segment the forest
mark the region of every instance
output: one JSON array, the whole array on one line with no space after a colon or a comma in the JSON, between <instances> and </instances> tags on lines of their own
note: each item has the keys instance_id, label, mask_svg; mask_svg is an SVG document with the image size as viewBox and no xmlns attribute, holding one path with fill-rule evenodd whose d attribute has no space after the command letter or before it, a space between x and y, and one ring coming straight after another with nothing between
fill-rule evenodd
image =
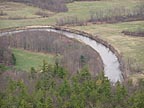
<instances>
[{"instance_id":1,"label":"forest","mask_svg":"<svg viewBox=\"0 0 144 108\"><path fill-rule=\"evenodd\" d=\"M0 108L144 108L144 0L0 0ZM81 36L83 40L78 38Z\"/></svg>"},{"instance_id":2,"label":"forest","mask_svg":"<svg viewBox=\"0 0 144 108\"><path fill-rule=\"evenodd\" d=\"M56 65L49 65L44 61L41 67L41 72L36 71L34 68L31 68L31 73L13 72L13 74L7 73L5 73L5 77L4 79L4 75L0 76L0 83L1 87L0 92L0 107L3 108L143 108L144 102L144 91L143 93L144 87L144 81L142 80L138 82L135 86L130 82L123 84L119 82L113 85L110 82L104 75L104 73L100 73L99 75L95 77L91 76L91 75L87 67L84 67L74 75L72 77L60 64L56 63L54 64ZM2 82L4 82L2 87Z\"/></svg>"},{"instance_id":3,"label":"forest","mask_svg":"<svg viewBox=\"0 0 144 108\"><path fill-rule=\"evenodd\" d=\"M132 83L132 80L126 80L122 82L117 81L116 83L111 82L104 74L102 70L102 62L100 59L98 65L100 66L96 68L96 64L94 67L89 67L96 63L94 61L98 62L99 56L86 46L80 44L75 40L68 39L65 37L57 33L40 31L35 32L31 31L27 31L15 34L15 36L12 35L0 37L1 43L1 52L5 57L0 59L4 61L3 64L8 65L7 63L11 63L11 65L15 65L16 61L15 57L12 53L8 53L9 55L2 53L2 51L11 51L10 48L19 48L36 52L52 53L57 55L54 64L48 64L47 61L43 60L43 64L41 64L40 69L36 69L33 67L27 72L20 70L15 70L14 68L10 70L5 69L4 65L1 65L0 81L0 108L107 108L143 108L144 102L144 80L142 79L135 84ZM94 60L95 57L89 57L93 55L97 55L98 60ZM64 47L66 43L68 47ZM59 58L58 55L63 57ZM76 55L79 58L75 58Z\"/></svg>"},{"instance_id":4,"label":"forest","mask_svg":"<svg viewBox=\"0 0 144 108\"><path fill-rule=\"evenodd\" d=\"M85 65L88 65L89 68L92 73L91 74L95 75L99 72L103 70L103 64L101 59L98 53L97 53L92 49L88 46L84 44L80 43L76 40L73 40L65 37L64 35L53 32L41 31L24 31L26 32L18 33L13 35L9 35L1 37L0 38L1 41L3 41L2 45L4 43L7 44L7 48L6 48L5 49L6 51L11 49L14 48L26 50L35 52L39 52L48 53L54 55L58 62L60 63L68 70L72 73L75 73L81 68ZM3 53L2 54L6 56L3 51ZM13 59L13 56L10 58ZM96 64L97 65L92 65L92 64ZM4 48L2 48L3 49L4 51ZM6 46L5 44L5 48Z\"/></svg>"}]
</instances>

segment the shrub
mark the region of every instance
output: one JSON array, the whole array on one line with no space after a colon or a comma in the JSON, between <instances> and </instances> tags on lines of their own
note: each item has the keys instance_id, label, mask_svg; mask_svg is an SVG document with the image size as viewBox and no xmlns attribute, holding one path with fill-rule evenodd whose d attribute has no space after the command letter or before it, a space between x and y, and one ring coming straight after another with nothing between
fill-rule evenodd
<instances>
[{"instance_id":1,"label":"shrub","mask_svg":"<svg viewBox=\"0 0 144 108\"><path fill-rule=\"evenodd\" d=\"M49 17L51 15L42 11L38 11L34 14L41 16L42 17Z\"/></svg>"},{"instance_id":2,"label":"shrub","mask_svg":"<svg viewBox=\"0 0 144 108\"><path fill-rule=\"evenodd\" d=\"M0 10L0 16L3 16L8 15L2 11L4 10Z\"/></svg>"},{"instance_id":3,"label":"shrub","mask_svg":"<svg viewBox=\"0 0 144 108\"><path fill-rule=\"evenodd\" d=\"M16 58L14 54L12 52L12 57L13 65L16 65Z\"/></svg>"},{"instance_id":4,"label":"shrub","mask_svg":"<svg viewBox=\"0 0 144 108\"><path fill-rule=\"evenodd\" d=\"M127 7L118 7L106 9L100 10L96 11L98 10L94 10L90 11L90 20L88 21L93 22L114 22L112 23L116 22L131 21L131 20L144 19L144 4L140 4L142 5L137 5L134 9L130 9L132 10L125 8Z\"/></svg>"},{"instance_id":5,"label":"shrub","mask_svg":"<svg viewBox=\"0 0 144 108\"><path fill-rule=\"evenodd\" d=\"M69 25L80 25L78 26L86 25L86 21L80 19L79 20L77 16L65 16L67 17L62 17L56 20L56 24L60 26Z\"/></svg>"}]
</instances>

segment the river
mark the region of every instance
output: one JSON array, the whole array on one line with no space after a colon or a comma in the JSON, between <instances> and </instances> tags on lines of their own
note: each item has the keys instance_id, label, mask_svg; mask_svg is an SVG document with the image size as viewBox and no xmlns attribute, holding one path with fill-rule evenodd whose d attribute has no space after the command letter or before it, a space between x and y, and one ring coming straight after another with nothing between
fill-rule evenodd
<instances>
[{"instance_id":1,"label":"river","mask_svg":"<svg viewBox=\"0 0 144 108\"><path fill-rule=\"evenodd\" d=\"M38 28L39 29L35 28L34 29L31 28L27 30L19 30L7 32L0 33L0 36L4 36L12 34L15 34L20 32L31 31L48 31L48 32L50 31L59 33L65 35L66 37L75 39L80 41L81 42L82 42L89 46L99 53L99 55L100 55L104 65L104 70L105 76L107 76L110 81L114 83L118 81L122 81L123 79L122 75L122 71L120 69L120 64L116 55L108 48L102 44L95 41L96 40L90 39L90 38L83 35L81 35L74 33L66 31L58 30L50 28L40 28L42 29Z\"/></svg>"}]
</instances>

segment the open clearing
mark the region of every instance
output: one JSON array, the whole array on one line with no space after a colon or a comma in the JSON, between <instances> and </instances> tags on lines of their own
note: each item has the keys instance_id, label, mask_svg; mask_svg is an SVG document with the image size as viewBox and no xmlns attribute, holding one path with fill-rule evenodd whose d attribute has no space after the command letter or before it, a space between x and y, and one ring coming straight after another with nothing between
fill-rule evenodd
<instances>
[{"instance_id":1,"label":"open clearing","mask_svg":"<svg viewBox=\"0 0 144 108\"><path fill-rule=\"evenodd\" d=\"M53 12L46 10L46 11L39 8L30 6L20 3L8 2L3 2L5 3L1 3L0 6L0 10L7 14L8 15L0 16L0 19L16 19L14 20L21 19L30 19L37 18L42 17L36 14L38 12L43 12L41 11L48 13L46 14L52 15L53 13Z\"/></svg>"},{"instance_id":2,"label":"open clearing","mask_svg":"<svg viewBox=\"0 0 144 108\"><path fill-rule=\"evenodd\" d=\"M91 24L87 26L83 26L71 27L75 29L76 29L90 33L94 35L96 35L112 44L119 52L121 52L127 62L128 59L132 60L131 61L131 65L135 68L137 68L136 65L140 65L141 69L144 70L144 38L142 37L138 37L140 38L126 36L120 32L123 30L132 29L142 26L140 27L144 27L144 21L137 21L135 22L129 22L114 24L107 24L91 25Z\"/></svg>"},{"instance_id":3,"label":"open clearing","mask_svg":"<svg viewBox=\"0 0 144 108\"><path fill-rule=\"evenodd\" d=\"M84 20L89 18L90 16L90 11L95 10L100 10L109 8L114 7L125 7L129 9L133 9L135 6L140 4L144 2L143 0L111 0L107 1L102 1L82 2L76 2L70 3L67 5L69 9L69 11L64 13L53 13L52 12L52 16L44 18L40 17L34 14L38 11L41 11L41 9L34 7L29 6L19 3L14 3L0 4L0 7L4 7L4 12L7 13L7 16L3 16L6 18L11 17L23 17L27 19L14 20L10 19L4 19L0 20L0 28L18 27L32 25L55 25L56 23L56 19L58 18L70 16L75 16L80 19ZM113 45L124 57L126 62L129 58L130 59L132 68L135 68L136 72L137 71L139 70L144 71L144 38L140 37L138 38L126 36L120 32L124 30L130 30L134 31L138 29L139 28L143 29L144 27L144 21L134 21L132 22L127 22L112 24L91 24L91 23L86 26L68 26L71 28L77 29L83 31L85 31L94 35L98 35L101 38L107 41ZM49 11L45 10L46 13L50 13L51 14Z\"/></svg>"},{"instance_id":4,"label":"open clearing","mask_svg":"<svg viewBox=\"0 0 144 108\"><path fill-rule=\"evenodd\" d=\"M52 16L44 18L37 18L40 17L34 14L38 11L42 11L41 9L34 7L29 6L19 3L0 3L0 8L5 11L3 12L9 15L3 17L16 17L23 18L18 20L6 19L0 20L0 28L18 27L22 26L35 25L55 25L58 18L70 16L75 16L79 19L87 20L90 16L90 11L97 10L101 10L114 7L125 7L131 9L133 9L136 5L140 5L143 1L144 0L111 0L109 1L102 1L84 2L76 2L67 4L69 11L55 14L57 13L51 13L51 12L47 10L43 11L50 14L52 14ZM22 19L24 18L33 18L31 19ZM17 9L16 7L17 5ZM130 5L127 5L128 4Z\"/></svg>"},{"instance_id":5,"label":"open clearing","mask_svg":"<svg viewBox=\"0 0 144 108\"><path fill-rule=\"evenodd\" d=\"M14 54L16 58L16 64L15 68L19 70L20 68L20 70L29 71L31 67L34 67L36 69L40 69L41 64L42 65L44 59L48 64L53 64L54 62L54 58L53 58L54 56L50 54L38 53L33 52L29 51L27 51L20 49L12 49Z\"/></svg>"}]
</instances>

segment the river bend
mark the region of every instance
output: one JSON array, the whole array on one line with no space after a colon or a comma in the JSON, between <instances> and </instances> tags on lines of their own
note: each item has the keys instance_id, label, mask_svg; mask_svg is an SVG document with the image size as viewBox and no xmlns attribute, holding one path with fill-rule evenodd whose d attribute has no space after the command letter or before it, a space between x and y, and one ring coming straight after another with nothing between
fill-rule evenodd
<instances>
[{"instance_id":1,"label":"river bend","mask_svg":"<svg viewBox=\"0 0 144 108\"><path fill-rule=\"evenodd\" d=\"M110 81L114 83L118 81L122 81L123 77L122 79L122 71L120 69L120 64L116 55L108 48L102 44L95 41L96 40L91 39L88 37L74 33L69 32L67 31L57 30L53 28L33 28L35 29L29 28L31 29L23 30L19 30L7 32L0 33L0 36L4 36L14 34L21 32L28 31L48 31L48 32L50 31L59 33L65 35L66 37L75 39L86 44L92 48L96 51L98 52L102 59L104 66L104 70L105 76L107 76Z\"/></svg>"}]
</instances>

